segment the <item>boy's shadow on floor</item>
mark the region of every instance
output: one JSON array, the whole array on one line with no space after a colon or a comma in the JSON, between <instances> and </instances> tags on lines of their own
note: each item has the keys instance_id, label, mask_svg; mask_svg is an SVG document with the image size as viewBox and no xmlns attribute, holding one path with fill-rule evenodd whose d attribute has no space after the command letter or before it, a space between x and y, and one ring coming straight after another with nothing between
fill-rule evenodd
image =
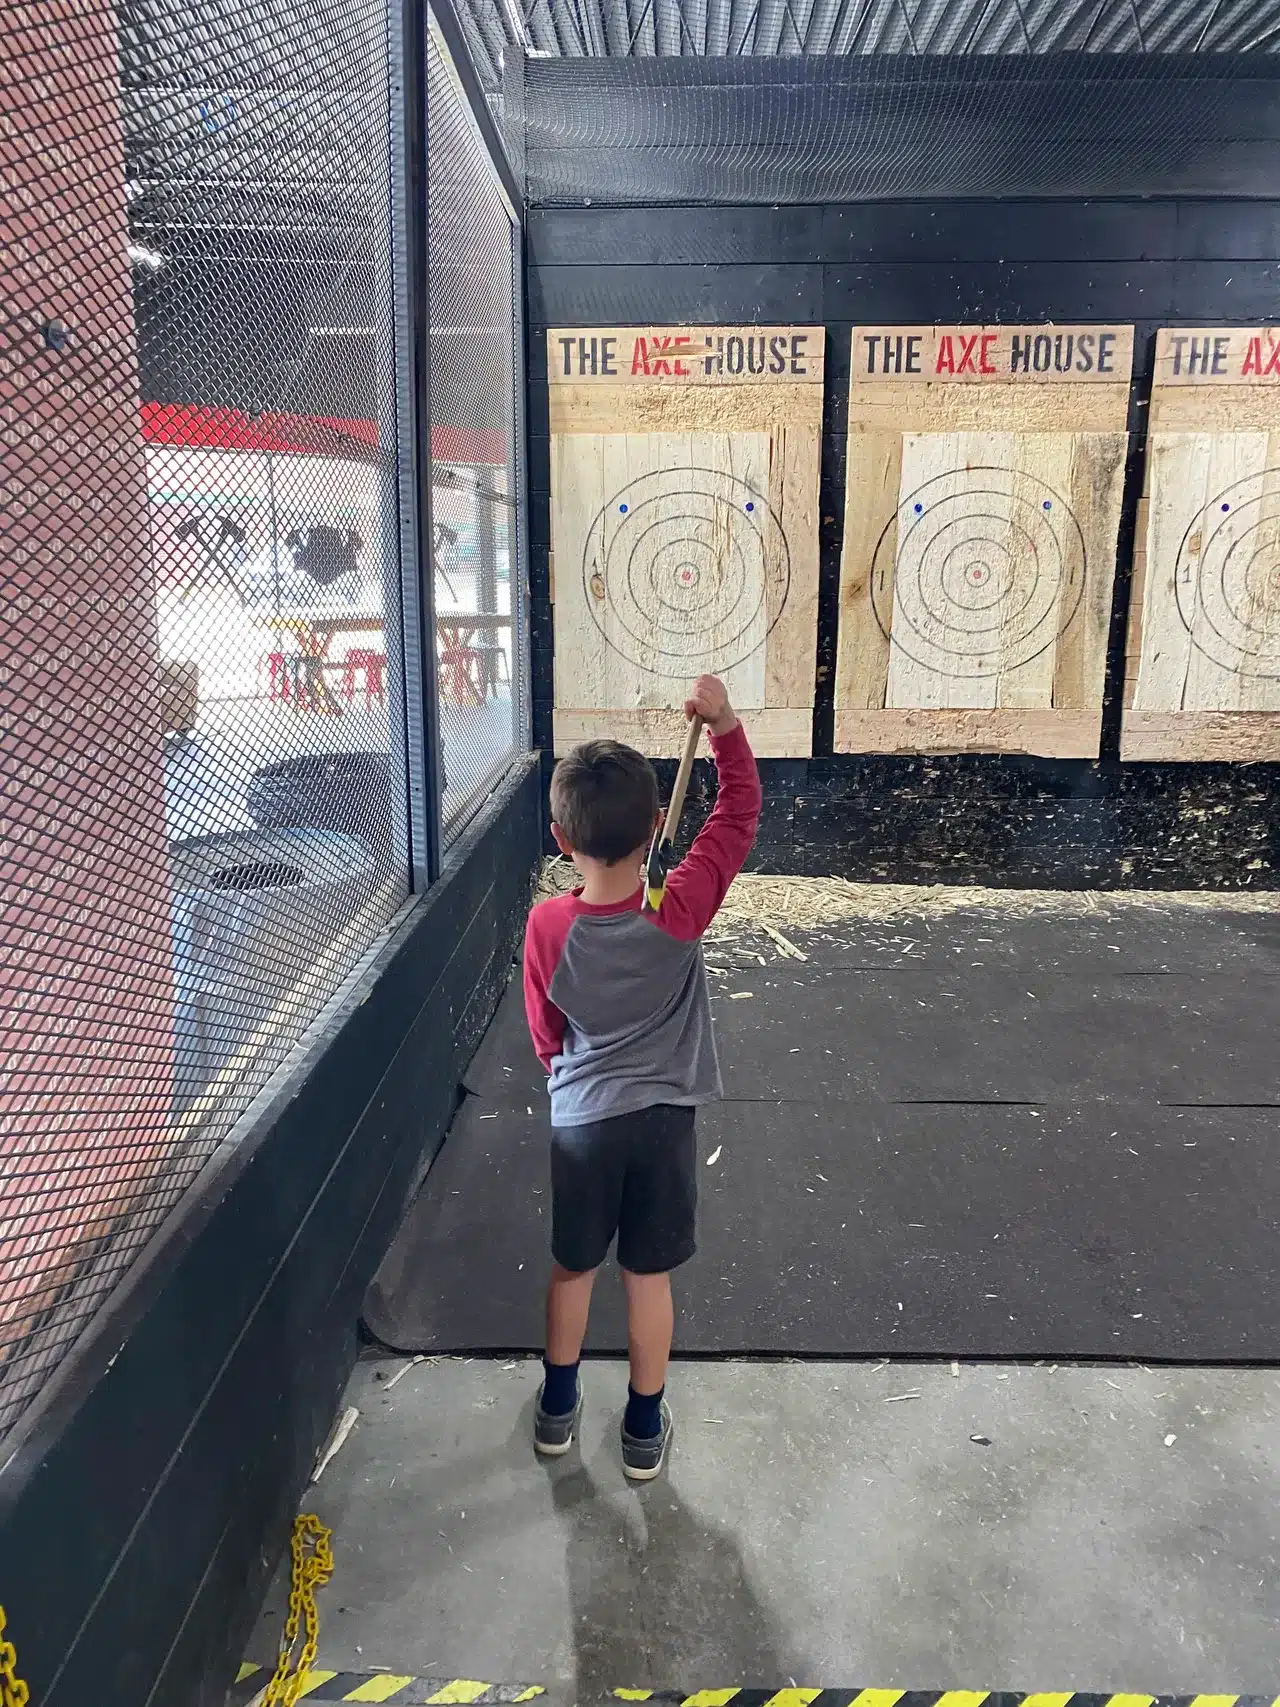
<instances>
[{"instance_id":1,"label":"boy's shadow on floor","mask_svg":"<svg viewBox=\"0 0 1280 1707\"><path fill-rule=\"evenodd\" d=\"M792 1671L776 1647L768 1615L755 1594L738 1543L728 1531L697 1518L680 1497L667 1474L632 1493L640 1514L603 1495L587 1466L575 1463L551 1475L553 1502L566 1527L566 1562L573 1617L579 1698L602 1697L618 1687L780 1687Z\"/></svg>"}]
</instances>

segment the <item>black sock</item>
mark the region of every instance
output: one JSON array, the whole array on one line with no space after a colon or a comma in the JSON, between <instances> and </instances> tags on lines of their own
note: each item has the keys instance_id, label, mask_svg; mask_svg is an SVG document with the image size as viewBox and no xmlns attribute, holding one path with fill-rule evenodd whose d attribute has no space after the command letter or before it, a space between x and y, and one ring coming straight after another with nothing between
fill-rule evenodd
<instances>
[{"instance_id":1,"label":"black sock","mask_svg":"<svg viewBox=\"0 0 1280 1707\"><path fill-rule=\"evenodd\" d=\"M541 1403L544 1414L555 1416L567 1415L575 1409L577 1398L579 1361L564 1365L552 1364L544 1358L544 1387Z\"/></svg>"},{"instance_id":2,"label":"black sock","mask_svg":"<svg viewBox=\"0 0 1280 1707\"><path fill-rule=\"evenodd\" d=\"M661 1409L665 1387L650 1395L640 1395L629 1385L628 1397L623 1426L627 1434L634 1439L645 1440L652 1439L659 1435L662 1426Z\"/></svg>"}]
</instances>

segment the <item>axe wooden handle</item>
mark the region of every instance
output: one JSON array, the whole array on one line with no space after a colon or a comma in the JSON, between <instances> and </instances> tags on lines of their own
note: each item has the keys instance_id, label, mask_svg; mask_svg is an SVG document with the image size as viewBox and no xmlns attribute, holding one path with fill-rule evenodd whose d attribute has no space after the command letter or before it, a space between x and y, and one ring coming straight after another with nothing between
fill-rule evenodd
<instances>
[{"instance_id":1,"label":"axe wooden handle","mask_svg":"<svg viewBox=\"0 0 1280 1707\"><path fill-rule=\"evenodd\" d=\"M684 749L661 831L655 832L645 864L645 901L651 911L656 912L660 908L665 891L667 868L667 852L674 840L703 726L703 719L696 715L691 720Z\"/></svg>"},{"instance_id":2,"label":"axe wooden handle","mask_svg":"<svg viewBox=\"0 0 1280 1707\"><path fill-rule=\"evenodd\" d=\"M693 765L698 749L704 723L702 717L695 714L690 722L685 745L676 776L665 818L662 837L663 843L674 841Z\"/></svg>"}]
</instances>

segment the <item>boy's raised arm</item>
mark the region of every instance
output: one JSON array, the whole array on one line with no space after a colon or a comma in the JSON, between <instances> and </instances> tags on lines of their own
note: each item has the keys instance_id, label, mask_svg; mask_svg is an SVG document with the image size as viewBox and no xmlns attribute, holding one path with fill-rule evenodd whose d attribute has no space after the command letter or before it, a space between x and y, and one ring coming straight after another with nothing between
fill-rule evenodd
<instances>
[{"instance_id":1,"label":"boy's raised arm","mask_svg":"<svg viewBox=\"0 0 1280 1707\"><path fill-rule=\"evenodd\" d=\"M747 858L756 836L762 797L757 765L745 732L731 706L723 685L713 677L700 678L684 708L687 716L701 715L706 722L718 779L716 805L689 852L670 875L657 921L660 927L681 940L691 941L702 935L723 902L729 886Z\"/></svg>"}]
</instances>

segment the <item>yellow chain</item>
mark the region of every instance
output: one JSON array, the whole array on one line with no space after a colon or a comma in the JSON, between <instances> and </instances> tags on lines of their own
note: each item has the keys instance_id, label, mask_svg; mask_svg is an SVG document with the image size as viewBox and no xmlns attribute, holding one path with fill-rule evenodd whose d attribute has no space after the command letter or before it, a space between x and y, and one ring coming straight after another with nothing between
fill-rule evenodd
<instances>
[{"instance_id":1,"label":"yellow chain","mask_svg":"<svg viewBox=\"0 0 1280 1707\"><path fill-rule=\"evenodd\" d=\"M28 1707L30 1696L28 1686L16 1674L17 1656L14 1644L5 1637L6 1617L3 1607L0 1607L0 1707Z\"/></svg>"},{"instance_id":2,"label":"yellow chain","mask_svg":"<svg viewBox=\"0 0 1280 1707\"><path fill-rule=\"evenodd\" d=\"M292 1564L289 1608L275 1673L261 1700L261 1707L296 1707L306 1676L314 1665L318 1648L319 1624L315 1593L328 1582L333 1572L332 1533L314 1514L301 1514L296 1520L291 1542ZM305 1636L295 1661L293 1651L301 1629ZM8 1700L0 1700L0 1707L10 1707ZM15 1707L25 1707L25 1695Z\"/></svg>"}]
</instances>

